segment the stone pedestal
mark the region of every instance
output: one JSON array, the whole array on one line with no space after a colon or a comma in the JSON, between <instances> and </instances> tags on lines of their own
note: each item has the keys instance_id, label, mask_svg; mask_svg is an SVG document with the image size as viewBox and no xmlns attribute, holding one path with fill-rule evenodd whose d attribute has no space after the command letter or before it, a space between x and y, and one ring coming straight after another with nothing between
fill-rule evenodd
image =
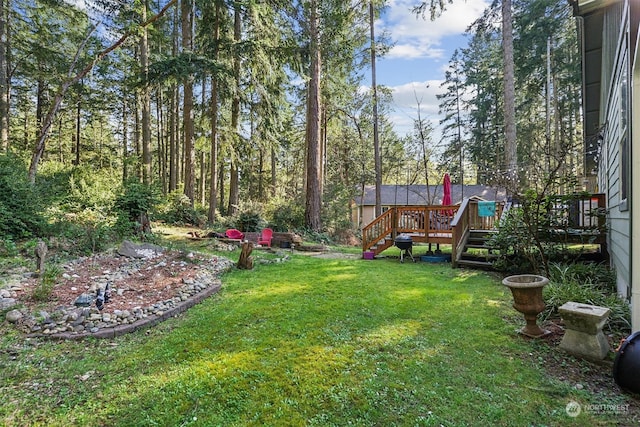
<instances>
[{"instance_id":1,"label":"stone pedestal","mask_svg":"<svg viewBox=\"0 0 640 427\"><path fill-rule=\"evenodd\" d=\"M578 303L570 301L559 307L559 312L565 323L565 334L561 342L559 347L571 354L591 360L601 360L605 358L609 351L609 345L602 329L608 318L610 312L609 308Z\"/></svg>"}]
</instances>

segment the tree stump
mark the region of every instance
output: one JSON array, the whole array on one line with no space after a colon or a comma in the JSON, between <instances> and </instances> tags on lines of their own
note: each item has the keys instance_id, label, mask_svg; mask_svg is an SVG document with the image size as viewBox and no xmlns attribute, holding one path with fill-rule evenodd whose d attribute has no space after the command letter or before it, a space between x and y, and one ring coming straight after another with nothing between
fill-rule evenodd
<instances>
[{"instance_id":1,"label":"tree stump","mask_svg":"<svg viewBox=\"0 0 640 427\"><path fill-rule=\"evenodd\" d=\"M237 263L237 268L242 269L253 269L253 259L251 256L252 251L254 246L252 242L244 242L241 247L241 253L239 259Z\"/></svg>"},{"instance_id":2,"label":"tree stump","mask_svg":"<svg viewBox=\"0 0 640 427\"><path fill-rule=\"evenodd\" d=\"M142 235L150 234L151 232L151 224L147 213L142 211L139 215L138 222L139 226L138 233Z\"/></svg>"},{"instance_id":3,"label":"tree stump","mask_svg":"<svg viewBox=\"0 0 640 427\"><path fill-rule=\"evenodd\" d=\"M35 250L35 254L37 266L37 273L40 277L44 274L45 266L45 260L48 250L47 246L43 240L39 240L36 246Z\"/></svg>"}]
</instances>

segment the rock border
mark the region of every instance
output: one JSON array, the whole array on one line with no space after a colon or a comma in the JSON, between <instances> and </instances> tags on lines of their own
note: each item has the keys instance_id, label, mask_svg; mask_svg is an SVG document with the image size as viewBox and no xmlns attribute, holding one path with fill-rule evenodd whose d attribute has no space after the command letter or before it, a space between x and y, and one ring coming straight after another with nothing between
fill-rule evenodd
<instances>
[{"instance_id":1,"label":"rock border","mask_svg":"<svg viewBox=\"0 0 640 427\"><path fill-rule=\"evenodd\" d=\"M140 330L149 328L170 318L179 315L212 295L218 293L222 286L221 283L209 286L202 291L198 293L179 304L167 310L160 315L153 314L132 323L102 328L95 332L65 332L50 334L39 333L37 334L27 334L26 338L45 338L55 340L79 340L93 337L98 339L113 338Z\"/></svg>"},{"instance_id":2,"label":"rock border","mask_svg":"<svg viewBox=\"0 0 640 427\"><path fill-rule=\"evenodd\" d=\"M183 278L181 287L176 289L174 296L167 299L157 301L148 306L102 313L102 308L96 303L94 308L92 301L88 306L84 301L68 306L64 305L58 306L52 314L43 310L36 314L24 308L10 310L5 315L5 320L23 332L25 338L42 338L56 340L80 340L86 338L112 338L150 327L182 313L220 290L222 286L221 275L233 268L233 262L225 257L213 256L215 265L195 267L198 271L193 278ZM148 244L136 244L125 240L116 251L118 255L131 260L142 259L153 259L166 250L162 247ZM0 290L0 302L7 303L3 310L19 305L16 298L14 285ZM103 290L105 297L110 283L108 279L104 284L95 286ZM193 258L194 252L190 252L185 256ZM167 265L163 260L161 264Z\"/></svg>"}]
</instances>

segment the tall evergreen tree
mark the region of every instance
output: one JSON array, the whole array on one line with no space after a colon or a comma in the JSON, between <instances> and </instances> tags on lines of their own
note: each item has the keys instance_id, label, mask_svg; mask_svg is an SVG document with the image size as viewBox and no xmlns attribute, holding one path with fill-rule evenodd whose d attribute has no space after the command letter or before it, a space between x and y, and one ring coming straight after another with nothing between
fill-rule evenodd
<instances>
[{"instance_id":1,"label":"tall evergreen tree","mask_svg":"<svg viewBox=\"0 0 640 427\"><path fill-rule=\"evenodd\" d=\"M319 5L317 0L309 0L309 51L310 61L307 91L306 128L306 185L305 208L305 225L316 232L322 229L321 216L322 195L321 190L321 112L321 76L322 64L321 60L320 21Z\"/></svg>"},{"instance_id":2,"label":"tall evergreen tree","mask_svg":"<svg viewBox=\"0 0 640 427\"><path fill-rule=\"evenodd\" d=\"M447 145L442 155L443 168L448 171L453 178L457 180L459 184L464 184L464 153L463 134L466 134L465 119L463 109L466 109L463 97L465 93L463 65L460 56L460 52L456 49L449 63L449 69L445 71L445 79L441 86L446 92L437 95L437 99L440 101L439 108L439 113L445 116L439 121L442 126L443 140L447 141Z\"/></svg>"},{"instance_id":3,"label":"tall evergreen tree","mask_svg":"<svg viewBox=\"0 0 640 427\"><path fill-rule=\"evenodd\" d=\"M193 206L195 197L195 159L194 136L194 123L193 110L194 104L193 94L194 76L189 73L183 79L182 83L183 87L183 112L182 117L183 131L184 163L184 193L187 197ZM192 24L193 10L193 4L191 0L181 0L181 41L182 53L188 55L192 53L193 47L192 43L193 29Z\"/></svg>"},{"instance_id":4,"label":"tall evergreen tree","mask_svg":"<svg viewBox=\"0 0 640 427\"><path fill-rule=\"evenodd\" d=\"M7 0L0 0L0 152L6 152L9 147L9 133L10 93L11 89L10 85L9 72L8 48L9 44L7 16L8 18Z\"/></svg>"}]
</instances>

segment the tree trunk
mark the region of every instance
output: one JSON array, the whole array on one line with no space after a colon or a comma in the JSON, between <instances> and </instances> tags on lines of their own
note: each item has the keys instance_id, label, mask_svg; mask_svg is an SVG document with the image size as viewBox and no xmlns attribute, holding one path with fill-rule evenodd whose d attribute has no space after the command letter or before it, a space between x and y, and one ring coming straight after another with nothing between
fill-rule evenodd
<instances>
[{"instance_id":1,"label":"tree trunk","mask_svg":"<svg viewBox=\"0 0 640 427\"><path fill-rule=\"evenodd\" d=\"M237 146L240 142L239 137L240 96L240 67L241 55L239 49L239 44L241 40L241 15L240 4L234 3L234 40L233 67L235 91L232 102L231 111L231 127L233 134L232 144L235 149L232 149L230 174L228 207L227 214L230 215L237 213L239 202L239 171L238 166L239 158Z\"/></svg>"},{"instance_id":2,"label":"tree trunk","mask_svg":"<svg viewBox=\"0 0 640 427\"><path fill-rule=\"evenodd\" d=\"M152 178L151 174L152 169L151 165L152 161L151 156L151 106L149 86L147 80L149 64L149 59L148 32L146 28L143 28L139 42L140 62L140 67L145 78L145 82L140 89L141 108L142 164L142 180L145 185L150 185ZM141 18L143 22L147 19L148 0L145 0L142 5L141 14Z\"/></svg>"},{"instance_id":3,"label":"tree trunk","mask_svg":"<svg viewBox=\"0 0 640 427\"><path fill-rule=\"evenodd\" d=\"M305 211L305 224L310 230L321 231L321 201L320 164L321 156L320 133L321 122L320 105L321 54L320 50L318 5L316 0L311 0L310 7L310 52L311 56L310 71L310 79L308 83L307 100L306 147L307 156L306 161L306 188Z\"/></svg>"},{"instance_id":4,"label":"tree trunk","mask_svg":"<svg viewBox=\"0 0 640 427\"><path fill-rule=\"evenodd\" d=\"M163 195L167 193L167 147L165 133L164 98L162 88L156 88L156 95L157 99L156 106L156 112L158 123L157 139L158 151L158 175L161 182Z\"/></svg>"},{"instance_id":5,"label":"tree trunk","mask_svg":"<svg viewBox=\"0 0 640 427\"><path fill-rule=\"evenodd\" d=\"M217 127L218 105L217 101L218 97L218 82L216 77L212 78L210 114L211 114L210 121L211 134L210 141L210 179L209 198L208 221L211 223L215 222L216 218L217 202L217 157L218 152L217 141Z\"/></svg>"},{"instance_id":6,"label":"tree trunk","mask_svg":"<svg viewBox=\"0 0 640 427\"><path fill-rule=\"evenodd\" d=\"M76 110L76 117L75 136L74 140L75 144L74 150L75 154L75 159L73 162L74 165L78 166L80 165L81 145L81 103L80 98L77 103Z\"/></svg>"},{"instance_id":7,"label":"tree trunk","mask_svg":"<svg viewBox=\"0 0 640 427\"><path fill-rule=\"evenodd\" d=\"M8 151L9 145L9 117L10 95L10 80L8 72L8 43L9 45L8 36L7 8L4 0L0 0L0 152L4 152Z\"/></svg>"},{"instance_id":8,"label":"tree trunk","mask_svg":"<svg viewBox=\"0 0 640 427\"><path fill-rule=\"evenodd\" d=\"M276 197L276 187L277 183L276 176L276 154L275 149L272 145L271 150L271 183L270 188L271 186L271 190L270 192L272 197Z\"/></svg>"},{"instance_id":9,"label":"tree trunk","mask_svg":"<svg viewBox=\"0 0 640 427\"><path fill-rule=\"evenodd\" d=\"M195 186L194 182L195 164L194 135L193 110L193 76L188 76L183 83L184 87L183 102L183 125L184 133L183 137L184 143L184 193L188 198L192 207L194 203L194 194ZM182 52L190 52L192 48L192 5L191 0L182 0L181 7Z\"/></svg>"},{"instance_id":10,"label":"tree trunk","mask_svg":"<svg viewBox=\"0 0 640 427\"><path fill-rule=\"evenodd\" d=\"M512 192L517 190L518 170L517 147L516 122L515 113L515 87L513 45L512 13L511 0L502 0L502 22L503 44L504 68L504 97L505 143L505 155L506 171L508 183L507 190Z\"/></svg>"},{"instance_id":11,"label":"tree trunk","mask_svg":"<svg viewBox=\"0 0 640 427\"><path fill-rule=\"evenodd\" d=\"M376 183L375 192L375 216L379 217L382 213L381 197L382 179L380 149L378 129L378 103L376 79L376 54L375 43L374 20L374 14L373 1L369 2L370 37L371 49L370 49L372 73L372 92L373 114L373 132L374 154L374 163Z\"/></svg>"},{"instance_id":12,"label":"tree trunk","mask_svg":"<svg viewBox=\"0 0 640 427\"><path fill-rule=\"evenodd\" d=\"M176 191L178 182L178 142L179 128L178 124L179 120L178 107L178 90L176 84L171 84L169 91L170 100L169 103L169 121L168 125L169 129L169 192ZM176 10L173 16L173 23L172 46L171 53L173 57L177 56L178 22L178 13Z\"/></svg>"},{"instance_id":13,"label":"tree trunk","mask_svg":"<svg viewBox=\"0 0 640 427\"><path fill-rule=\"evenodd\" d=\"M217 167L218 157L217 131L218 119L218 76L213 75L211 85L210 108L210 130L211 134L210 139L210 178L209 199L208 220L211 224L216 220L217 200L217 175L218 171ZM213 57L217 62L219 54L220 31L221 11L220 1L216 1L214 8L214 27L213 31L214 47Z\"/></svg>"},{"instance_id":14,"label":"tree trunk","mask_svg":"<svg viewBox=\"0 0 640 427\"><path fill-rule=\"evenodd\" d=\"M170 96L169 127L169 192L177 190L178 160L177 139L179 134L177 122L178 122L176 109L177 101L177 88L175 84L170 87Z\"/></svg>"},{"instance_id":15,"label":"tree trunk","mask_svg":"<svg viewBox=\"0 0 640 427\"><path fill-rule=\"evenodd\" d=\"M239 205L239 173L237 165L237 159L235 158L230 161L230 168L229 191L229 195L227 211L227 215L232 216L238 212Z\"/></svg>"},{"instance_id":16,"label":"tree trunk","mask_svg":"<svg viewBox=\"0 0 640 427\"><path fill-rule=\"evenodd\" d=\"M129 132L128 125L128 112L127 103L126 100L123 104L122 115L123 138L122 140L123 144L122 149L122 179L124 183L128 178L128 171L127 167L128 163L128 145L129 141L128 138Z\"/></svg>"},{"instance_id":17,"label":"tree trunk","mask_svg":"<svg viewBox=\"0 0 640 427\"><path fill-rule=\"evenodd\" d=\"M219 201L218 205L222 209L224 209L225 203L225 167L223 161L218 168L218 189ZM222 213L226 215L226 212Z\"/></svg>"},{"instance_id":18,"label":"tree trunk","mask_svg":"<svg viewBox=\"0 0 640 427\"><path fill-rule=\"evenodd\" d=\"M239 259L237 263L237 269L246 269L248 270L253 269L253 258L251 255L253 248L253 242L244 242L241 247L241 253Z\"/></svg>"},{"instance_id":19,"label":"tree trunk","mask_svg":"<svg viewBox=\"0 0 640 427\"><path fill-rule=\"evenodd\" d=\"M140 161L141 157L141 138L142 140L141 131L141 104L140 93L136 92L135 97L134 125L134 130L133 134L134 140L133 142L135 150L135 175L140 181L142 178L142 171L141 169L142 165Z\"/></svg>"},{"instance_id":20,"label":"tree trunk","mask_svg":"<svg viewBox=\"0 0 640 427\"><path fill-rule=\"evenodd\" d=\"M199 160L200 169L199 167L198 191L198 195L201 205L204 206L206 205L206 191L205 193L206 185L205 183L206 181L207 163L206 154L204 151L200 151Z\"/></svg>"}]
</instances>

